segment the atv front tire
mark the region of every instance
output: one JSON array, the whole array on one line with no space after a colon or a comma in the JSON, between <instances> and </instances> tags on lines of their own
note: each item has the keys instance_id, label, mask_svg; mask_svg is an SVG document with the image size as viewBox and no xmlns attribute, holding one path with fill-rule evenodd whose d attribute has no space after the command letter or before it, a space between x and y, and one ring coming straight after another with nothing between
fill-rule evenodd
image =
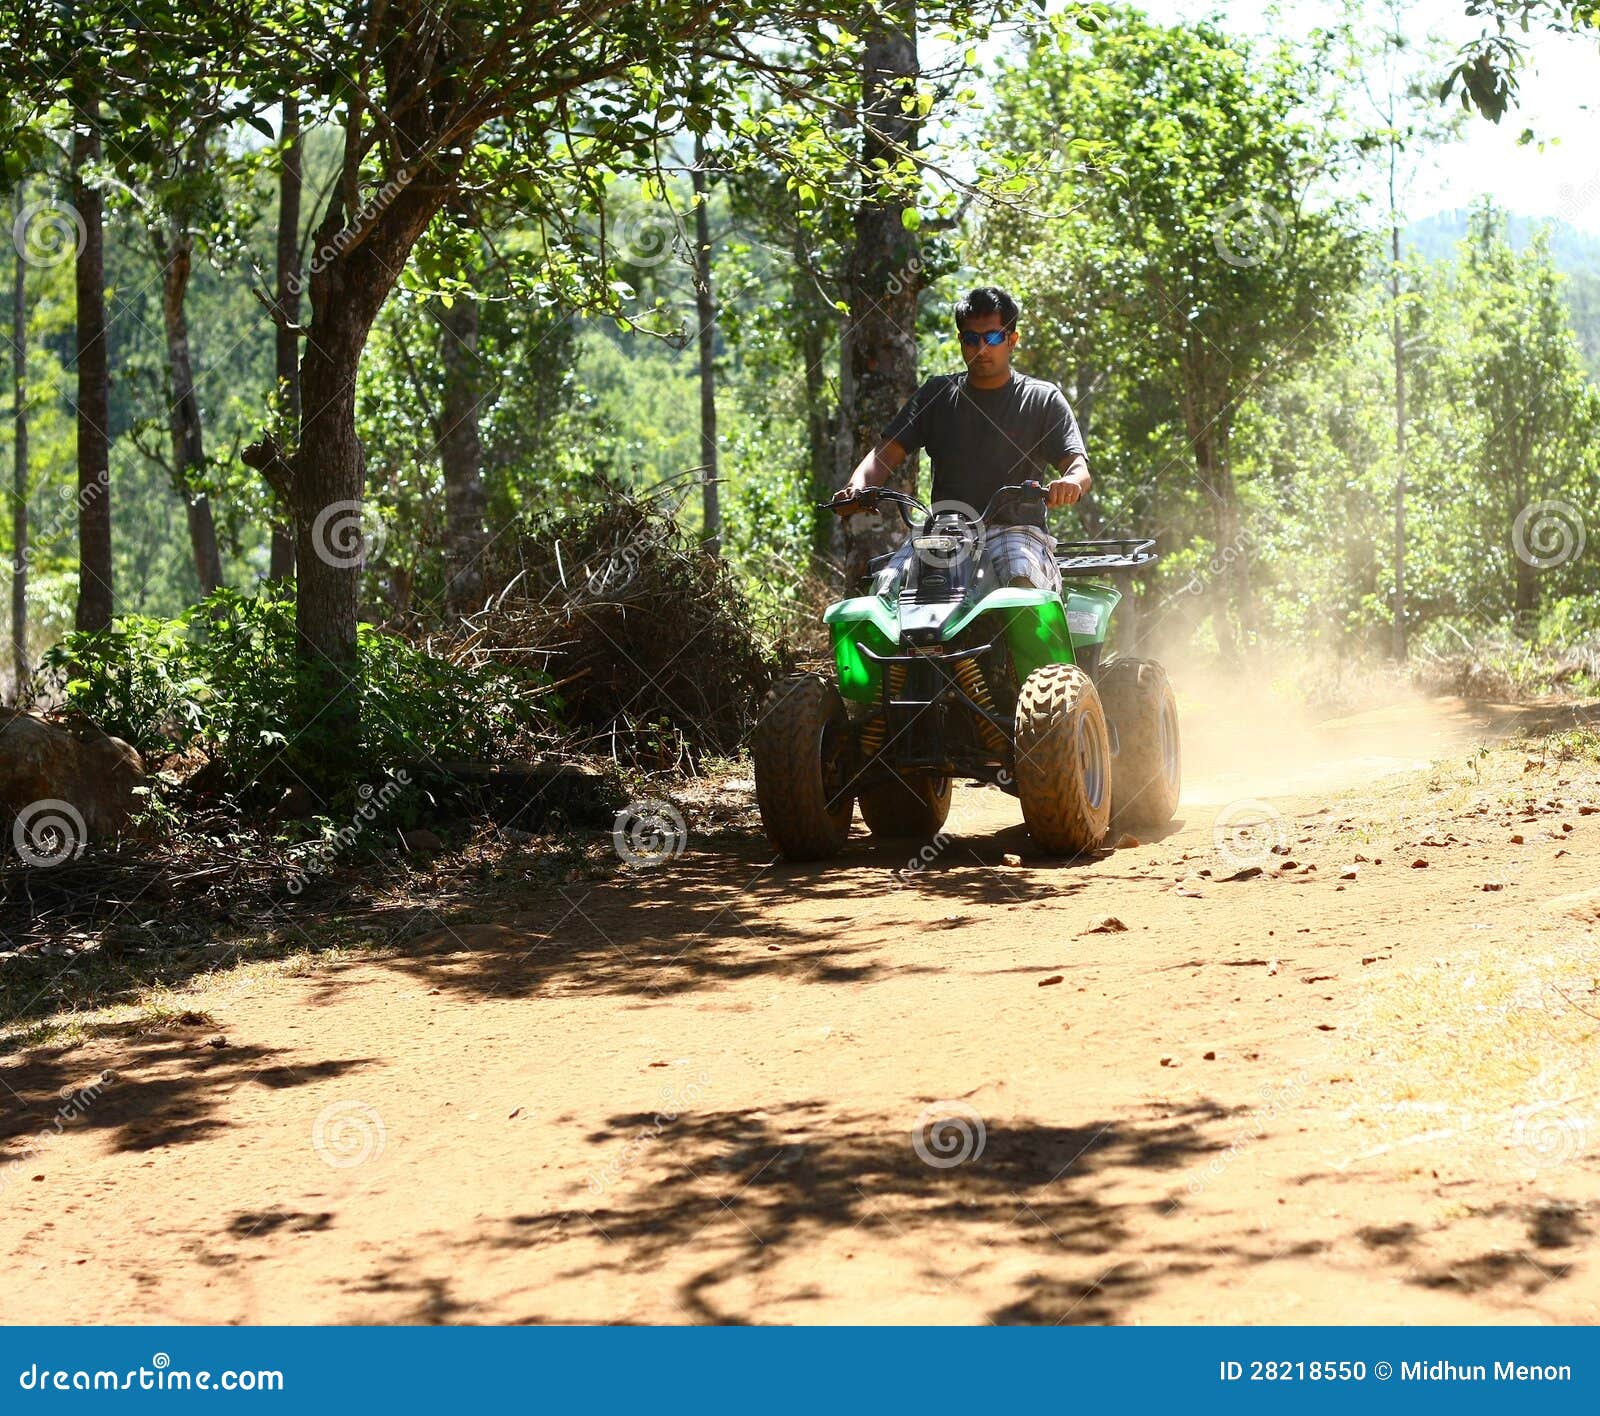
<instances>
[{"instance_id":1,"label":"atv front tire","mask_svg":"<svg viewBox=\"0 0 1600 1416\"><path fill-rule=\"evenodd\" d=\"M896 775L862 789L860 799L862 818L875 836L926 840L940 832L948 815L952 793L950 776L926 776L903 777Z\"/></svg>"},{"instance_id":2,"label":"atv front tire","mask_svg":"<svg viewBox=\"0 0 1600 1416\"><path fill-rule=\"evenodd\" d=\"M763 702L752 744L757 799L764 829L771 843L786 859L798 861L823 859L838 853L848 835L853 813L853 797L848 786L851 763L849 726L845 707L835 687L816 674L802 674L778 680Z\"/></svg>"},{"instance_id":3,"label":"atv front tire","mask_svg":"<svg viewBox=\"0 0 1600 1416\"><path fill-rule=\"evenodd\" d=\"M1117 658L1106 666L1097 683L1108 721L1115 728L1118 744L1113 763L1112 811L1120 827L1164 828L1177 810L1181 786L1181 753L1174 695L1164 668L1154 661L1134 658Z\"/></svg>"},{"instance_id":4,"label":"atv front tire","mask_svg":"<svg viewBox=\"0 0 1600 1416\"><path fill-rule=\"evenodd\" d=\"M1111 797L1111 757L1104 711L1094 682L1075 665L1047 664L1031 673L1021 688L1016 711L1016 781L1026 823L1037 845L1052 854L1078 855L1100 846L1109 828Z\"/></svg>"}]
</instances>

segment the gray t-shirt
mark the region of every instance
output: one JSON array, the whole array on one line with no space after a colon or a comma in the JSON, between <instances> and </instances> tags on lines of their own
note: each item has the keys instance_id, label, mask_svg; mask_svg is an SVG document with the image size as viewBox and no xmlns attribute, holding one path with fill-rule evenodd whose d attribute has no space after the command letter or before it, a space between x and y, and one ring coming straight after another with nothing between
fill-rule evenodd
<instances>
[{"instance_id":1,"label":"gray t-shirt","mask_svg":"<svg viewBox=\"0 0 1600 1416\"><path fill-rule=\"evenodd\" d=\"M1034 480L1048 482L1062 458L1087 452L1077 422L1062 391L1054 384L1013 371L1010 383L991 391L970 387L965 373L930 377L893 417L882 435L912 452L925 447L932 462L932 500L961 502L981 512L998 487ZM1018 500L996 509L995 522L1046 526L1043 504Z\"/></svg>"}]
</instances>

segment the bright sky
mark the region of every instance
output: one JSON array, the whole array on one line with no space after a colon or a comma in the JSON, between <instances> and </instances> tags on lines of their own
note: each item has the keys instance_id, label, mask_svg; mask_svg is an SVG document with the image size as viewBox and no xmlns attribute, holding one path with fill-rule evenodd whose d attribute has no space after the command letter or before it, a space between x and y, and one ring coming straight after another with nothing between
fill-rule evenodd
<instances>
[{"instance_id":1,"label":"bright sky","mask_svg":"<svg viewBox=\"0 0 1600 1416\"><path fill-rule=\"evenodd\" d=\"M1587 231L1600 234L1600 41L1531 30L1527 38L1537 69L1522 74L1519 105L1496 125L1474 115L1458 141L1440 150L1435 160L1418 175L1407 203L1409 216L1419 219L1446 208L1465 207L1480 194L1490 194L1511 211L1535 217L1557 217ZM1145 0L1144 9L1155 19L1168 23L1219 16L1228 30L1245 34L1303 34L1334 19L1339 7L1324 0L1306 0L1286 5L1287 15L1269 19L1267 0ZM1414 42L1436 34L1455 48L1481 33L1481 22L1466 16L1464 0L1415 0L1405 7L1405 24ZM1545 147L1517 145L1517 138L1525 128L1532 128ZM1387 6L1373 5L1374 25L1387 17Z\"/></svg>"}]
</instances>

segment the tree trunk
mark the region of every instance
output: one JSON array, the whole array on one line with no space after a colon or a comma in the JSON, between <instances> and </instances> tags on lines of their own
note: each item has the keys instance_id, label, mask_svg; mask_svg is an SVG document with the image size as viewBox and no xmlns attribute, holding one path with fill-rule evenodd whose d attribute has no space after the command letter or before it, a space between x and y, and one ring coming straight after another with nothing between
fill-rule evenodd
<instances>
[{"instance_id":1,"label":"tree trunk","mask_svg":"<svg viewBox=\"0 0 1600 1416\"><path fill-rule=\"evenodd\" d=\"M902 224L907 204L901 199L885 200L866 175L854 222L854 244L849 267L850 309L847 345L851 369L850 435L855 462L872 450L890 418L917 389L916 311L922 280L917 237ZM915 146L920 121L903 110L902 101L914 94L919 76L915 0L895 0L876 13L885 23L867 33L863 61L861 114L863 118L862 165L867 174L880 158L893 166L900 154L895 149ZM898 516L881 518L853 517L843 522L847 584L855 584L871 557L891 548L903 537ZM903 490L915 491L918 457L908 457L888 484Z\"/></svg>"},{"instance_id":2,"label":"tree trunk","mask_svg":"<svg viewBox=\"0 0 1600 1416\"><path fill-rule=\"evenodd\" d=\"M829 325L838 318L838 312L819 292L814 263L798 208L792 209L790 303L799 315L798 334L805 390L807 438L807 476L805 490L811 501L825 501L844 480L839 477L835 447L837 411L829 408L827 375L823 365L827 357ZM819 553L827 550L827 539L836 517L817 518L815 548Z\"/></svg>"},{"instance_id":3,"label":"tree trunk","mask_svg":"<svg viewBox=\"0 0 1600 1416\"><path fill-rule=\"evenodd\" d=\"M1393 652L1396 659L1404 663L1408 656L1408 637L1406 583L1406 498L1407 494L1406 399L1404 348L1400 304L1400 238L1395 189L1396 148L1390 141L1390 197L1392 274L1390 291L1395 394L1395 429L1396 471L1393 512L1394 594L1393 617Z\"/></svg>"},{"instance_id":4,"label":"tree trunk","mask_svg":"<svg viewBox=\"0 0 1600 1416\"><path fill-rule=\"evenodd\" d=\"M110 628L113 614L113 589L109 458L109 384L104 291L103 199L100 190L87 181L86 166L100 158L99 98L76 83L71 86L74 121L72 160L73 201L83 225L83 241L75 262L76 306L77 430L79 552L79 590L74 626L83 632Z\"/></svg>"},{"instance_id":5,"label":"tree trunk","mask_svg":"<svg viewBox=\"0 0 1600 1416\"><path fill-rule=\"evenodd\" d=\"M827 405L827 381L823 365L826 355L826 311L819 311L816 318L807 320L800 331L799 343L804 366L804 380L807 409L807 445L808 489L814 500L824 500L840 484L834 479L835 463L833 448L833 418Z\"/></svg>"},{"instance_id":6,"label":"tree trunk","mask_svg":"<svg viewBox=\"0 0 1600 1416\"><path fill-rule=\"evenodd\" d=\"M1242 564L1237 507L1230 472L1218 454L1218 448L1209 421L1191 434L1198 476L1212 507L1215 531L1215 551L1208 596L1212 605L1214 629L1221 655L1230 666L1240 663L1239 613L1241 606L1240 588L1234 572Z\"/></svg>"},{"instance_id":7,"label":"tree trunk","mask_svg":"<svg viewBox=\"0 0 1600 1416\"><path fill-rule=\"evenodd\" d=\"M202 420L195 388L185 306L187 288L191 274L193 238L179 220L165 239L156 238L163 279L163 315L171 384L169 416L175 489L184 501L192 553L202 596L208 596L222 584L222 571L213 518L207 494L192 487L193 480L205 474Z\"/></svg>"},{"instance_id":8,"label":"tree trunk","mask_svg":"<svg viewBox=\"0 0 1600 1416\"><path fill-rule=\"evenodd\" d=\"M13 400L13 548L12 625L13 703L19 705L27 687L30 671L27 649L28 493L27 323L26 264L22 254L22 242L16 242L12 307ZM15 196L17 223L21 222L25 201L25 183L19 182Z\"/></svg>"},{"instance_id":9,"label":"tree trunk","mask_svg":"<svg viewBox=\"0 0 1600 1416\"><path fill-rule=\"evenodd\" d=\"M1517 635L1530 639L1536 633L1539 608L1538 568L1517 548L1516 519L1529 503L1530 495L1527 474L1519 470L1513 477L1514 496L1511 511L1511 538L1515 576L1514 593L1514 620Z\"/></svg>"},{"instance_id":10,"label":"tree trunk","mask_svg":"<svg viewBox=\"0 0 1600 1416\"><path fill-rule=\"evenodd\" d=\"M304 752L323 759L331 771L346 772L360 745L359 664L357 634L361 573L373 549L363 527L364 458L355 423L355 388L360 362L371 327L409 258L413 246L450 192L465 156L460 151L434 160L437 165L410 175L380 210L348 213L337 195L316 230L310 289L312 317L300 366L301 429L288 474L296 531L296 627L300 675L296 729L302 732L315 724L317 741L303 743Z\"/></svg>"},{"instance_id":11,"label":"tree trunk","mask_svg":"<svg viewBox=\"0 0 1600 1416\"><path fill-rule=\"evenodd\" d=\"M302 670L298 726L317 722L328 744L330 758L336 761L342 748L355 749L359 731L357 629L360 577L369 550L363 530L364 459L355 427L355 382L367 329L348 314L343 320L320 320L308 339L300 373L305 410L298 449L293 459L296 545L296 632Z\"/></svg>"},{"instance_id":12,"label":"tree trunk","mask_svg":"<svg viewBox=\"0 0 1600 1416\"><path fill-rule=\"evenodd\" d=\"M721 552L721 522L719 500L716 390L714 360L716 307L713 293L708 205L709 191L704 138L696 133L694 143L693 189L696 196L696 247L694 267L698 332L703 517L705 546L715 555Z\"/></svg>"},{"instance_id":13,"label":"tree trunk","mask_svg":"<svg viewBox=\"0 0 1600 1416\"><path fill-rule=\"evenodd\" d=\"M482 482L483 457L480 430L480 409L482 398L481 359L479 353L480 306L477 299L457 296L448 310L437 300L432 306L442 328L441 357L443 377L440 448L440 461L446 496L445 561L447 613L453 617L469 614L483 607L483 558L487 545L485 493Z\"/></svg>"},{"instance_id":14,"label":"tree trunk","mask_svg":"<svg viewBox=\"0 0 1600 1416\"><path fill-rule=\"evenodd\" d=\"M298 324L300 305L299 232L303 174L298 97L290 94L282 100L282 140L284 145L279 174L279 202L276 259L276 302L286 324ZM284 428L298 432L300 422L299 345L295 331L280 324L276 329L276 383ZM273 520L269 580L286 580L294 573L295 547L291 508L281 507L283 515Z\"/></svg>"}]
</instances>

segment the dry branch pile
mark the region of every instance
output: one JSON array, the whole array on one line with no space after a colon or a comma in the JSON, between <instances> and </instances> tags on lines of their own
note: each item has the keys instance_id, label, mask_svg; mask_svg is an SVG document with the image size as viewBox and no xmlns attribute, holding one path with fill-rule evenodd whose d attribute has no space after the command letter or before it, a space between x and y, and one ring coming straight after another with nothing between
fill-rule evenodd
<instances>
[{"instance_id":1,"label":"dry branch pile","mask_svg":"<svg viewBox=\"0 0 1600 1416\"><path fill-rule=\"evenodd\" d=\"M753 614L728 568L678 525L672 514L678 489L670 486L640 497L612 487L604 504L569 516L546 519L495 543L486 577L491 591L486 609L471 618L452 656L538 670L553 681L573 749L660 768L689 764L706 755L735 753L775 665L759 644Z\"/></svg>"}]
</instances>

